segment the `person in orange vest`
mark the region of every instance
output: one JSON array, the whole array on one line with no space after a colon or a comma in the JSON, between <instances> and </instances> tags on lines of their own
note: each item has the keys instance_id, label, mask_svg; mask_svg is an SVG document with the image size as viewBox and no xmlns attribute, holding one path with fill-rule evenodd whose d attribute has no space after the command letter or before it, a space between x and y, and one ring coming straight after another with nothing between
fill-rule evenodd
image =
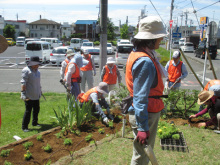
<instances>
[{"instance_id":1,"label":"person in orange vest","mask_svg":"<svg viewBox=\"0 0 220 165\"><path fill-rule=\"evenodd\" d=\"M153 150L157 131L158 124L160 117L160 112L163 110L164 106L162 99L164 87L162 78L166 78L166 71L157 58L157 55L154 49L158 49L160 43L167 34L165 29L161 20L158 16L149 16L140 20L139 25L139 31L132 40L134 47L133 51L129 55L126 66L126 76L125 74L126 85L130 93L130 96L133 97L133 104L128 108L129 116L129 121L131 125L133 132L134 137L133 146L133 155L131 161L132 165L144 164L148 164L149 160L145 153L146 145L150 145Z\"/></svg>"},{"instance_id":2,"label":"person in orange vest","mask_svg":"<svg viewBox=\"0 0 220 165\"><path fill-rule=\"evenodd\" d=\"M108 85L109 92L110 91L114 89L117 82L117 78L118 79L118 83L121 83L121 80L122 78L119 71L117 66L115 64L115 59L113 57L109 57L106 64L103 68L101 74L101 80L102 82L106 82Z\"/></svg>"},{"instance_id":3,"label":"person in orange vest","mask_svg":"<svg viewBox=\"0 0 220 165\"><path fill-rule=\"evenodd\" d=\"M92 100L93 105L93 109L95 109L95 110L102 119L105 124L108 124L109 120L108 118L109 117L112 120L114 120L114 118L110 113L110 108L104 97L104 95L108 94L109 93L108 88L108 84L104 82L100 82L98 86L92 88L85 93L81 93L78 97L77 99L82 103L85 102L89 102L87 101ZM103 111L101 107L103 106L105 108L106 108L108 115L108 116L107 118L106 114Z\"/></svg>"},{"instance_id":4,"label":"person in orange vest","mask_svg":"<svg viewBox=\"0 0 220 165\"><path fill-rule=\"evenodd\" d=\"M95 66L94 57L90 54L89 53L87 49L83 50L82 51L82 55L84 59L89 61L89 63L85 66L80 68L82 75L81 85L81 89L84 93L85 91L85 86L87 80L88 89L91 89L93 86L93 81L94 83L93 76L97 75L96 74L96 70ZM93 74L92 72L93 69Z\"/></svg>"},{"instance_id":5,"label":"person in orange vest","mask_svg":"<svg viewBox=\"0 0 220 165\"><path fill-rule=\"evenodd\" d=\"M181 61L180 60L181 53L178 51L174 51L173 56L172 55L173 60L168 61L165 67L165 69L168 73L168 78L165 85L169 87L169 88L175 83L176 83L172 88L172 90L179 89L181 85L181 80L182 80L187 77L188 73L188 72L184 63Z\"/></svg>"},{"instance_id":6,"label":"person in orange vest","mask_svg":"<svg viewBox=\"0 0 220 165\"><path fill-rule=\"evenodd\" d=\"M208 91L210 87L212 87L214 85L220 85L220 80L217 80L213 79L215 80L210 80L206 85L204 88L205 91Z\"/></svg>"},{"instance_id":7,"label":"person in orange vest","mask_svg":"<svg viewBox=\"0 0 220 165\"><path fill-rule=\"evenodd\" d=\"M66 59L61 63L60 76L60 82L64 84L64 78L66 67L75 54L71 49L68 49L66 53Z\"/></svg>"},{"instance_id":8,"label":"person in orange vest","mask_svg":"<svg viewBox=\"0 0 220 165\"><path fill-rule=\"evenodd\" d=\"M72 95L74 95L76 101L76 99L80 92L80 88L78 82L79 84L81 80L80 73L80 68L88 64L88 61L83 59L84 58L80 55L82 54L75 54L74 56L68 64L65 70L65 74L64 78L65 84L67 88L67 92L71 94Z\"/></svg>"}]
</instances>

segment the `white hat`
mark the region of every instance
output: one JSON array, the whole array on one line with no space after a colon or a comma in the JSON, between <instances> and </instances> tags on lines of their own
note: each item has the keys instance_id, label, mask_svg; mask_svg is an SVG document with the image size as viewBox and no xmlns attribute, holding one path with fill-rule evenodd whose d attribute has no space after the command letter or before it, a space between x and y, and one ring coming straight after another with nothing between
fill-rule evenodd
<instances>
[{"instance_id":1,"label":"white hat","mask_svg":"<svg viewBox=\"0 0 220 165\"><path fill-rule=\"evenodd\" d=\"M171 57L175 58L179 58L181 54L179 51L174 51L173 56Z\"/></svg>"},{"instance_id":2,"label":"white hat","mask_svg":"<svg viewBox=\"0 0 220 165\"><path fill-rule=\"evenodd\" d=\"M72 51L74 50L68 49L66 53L66 57L74 56L76 54Z\"/></svg>"},{"instance_id":3,"label":"white hat","mask_svg":"<svg viewBox=\"0 0 220 165\"><path fill-rule=\"evenodd\" d=\"M107 63L105 64L114 64L116 62L114 58L112 57L108 57L107 59Z\"/></svg>"},{"instance_id":4,"label":"white hat","mask_svg":"<svg viewBox=\"0 0 220 165\"><path fill-rule=\"evenodd\" d=\"M98 86L96 87L97 91L103 94L108 94L109 93L108 88L108 84L104 82L100 82Z\"/></svg>"},{"instance_id":5,"label":"white hat","mask_svg":"<svg viewBox=\"0 0 220 165\"><path fill-rule=\"evenodd\" d=\"M167 35L166 31L161 20L158 16L150 16L143 18L139 23L139 29L138 33L134 36L134 38L139 39L155 39L159 38L164 37Z\"/></svg>"}]
</instances>

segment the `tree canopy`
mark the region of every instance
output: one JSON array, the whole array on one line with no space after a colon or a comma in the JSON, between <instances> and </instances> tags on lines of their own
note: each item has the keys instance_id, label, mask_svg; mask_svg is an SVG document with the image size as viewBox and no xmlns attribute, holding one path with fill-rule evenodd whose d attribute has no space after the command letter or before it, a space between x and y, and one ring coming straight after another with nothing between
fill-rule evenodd
<instances>
[{"instance_id":1,"label":"tree canopy","mask_svg":"<svg viewBox=\"0 0 220 165\"><path fill-rule=\"evenodd\" d=\"M15 41L15 27L12 25L6 25L3 30L3 36L6 38L13 38Z\"/></svg>"}]
</instances>

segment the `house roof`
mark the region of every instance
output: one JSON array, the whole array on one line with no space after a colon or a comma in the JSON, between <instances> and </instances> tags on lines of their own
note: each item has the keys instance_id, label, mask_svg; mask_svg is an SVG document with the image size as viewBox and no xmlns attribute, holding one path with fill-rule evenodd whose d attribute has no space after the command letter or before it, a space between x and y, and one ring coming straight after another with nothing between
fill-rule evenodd
<instances>
[{"instance_id":1,"label":"house roof","mask_svg":"<svg viewBox=\"0 0 220 165\"><path fill-rule=\"evenodd\" d=\"M94 21L96 24L97 20L78 20L74 23L77 25L78 24L93 24Z\"/></svg>"},{"instance_id":2,"label":"house roof","mask_svg":"<svg viewBox=\"0 0 220 165\"><path fill-rule=\"evenodd\" d=\"M54 21L45 19L41 19L30 23L29 24L29 25L33 24L34 25L38 24L39 25L47 24L48 26L48 24L53 25L59 25L61 24Z\"/></svg>"}]
</instances>

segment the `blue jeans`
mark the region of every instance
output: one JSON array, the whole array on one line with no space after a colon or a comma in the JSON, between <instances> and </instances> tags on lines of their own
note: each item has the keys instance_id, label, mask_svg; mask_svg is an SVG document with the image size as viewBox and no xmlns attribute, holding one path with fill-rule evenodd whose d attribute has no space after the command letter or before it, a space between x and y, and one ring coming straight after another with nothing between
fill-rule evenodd
<instances>
[{"instance_id":1,"label":"blue jeans","mask_svg":"<svg viewBox=\"0 0 220 165\"><path fill-rule=\"evenodd\" d=\"M79 86L77 82L71 82L71 92L70 90L71 95L74 95L76 101L78 95L80 94Z\"/></svg>"}]
</instances>

